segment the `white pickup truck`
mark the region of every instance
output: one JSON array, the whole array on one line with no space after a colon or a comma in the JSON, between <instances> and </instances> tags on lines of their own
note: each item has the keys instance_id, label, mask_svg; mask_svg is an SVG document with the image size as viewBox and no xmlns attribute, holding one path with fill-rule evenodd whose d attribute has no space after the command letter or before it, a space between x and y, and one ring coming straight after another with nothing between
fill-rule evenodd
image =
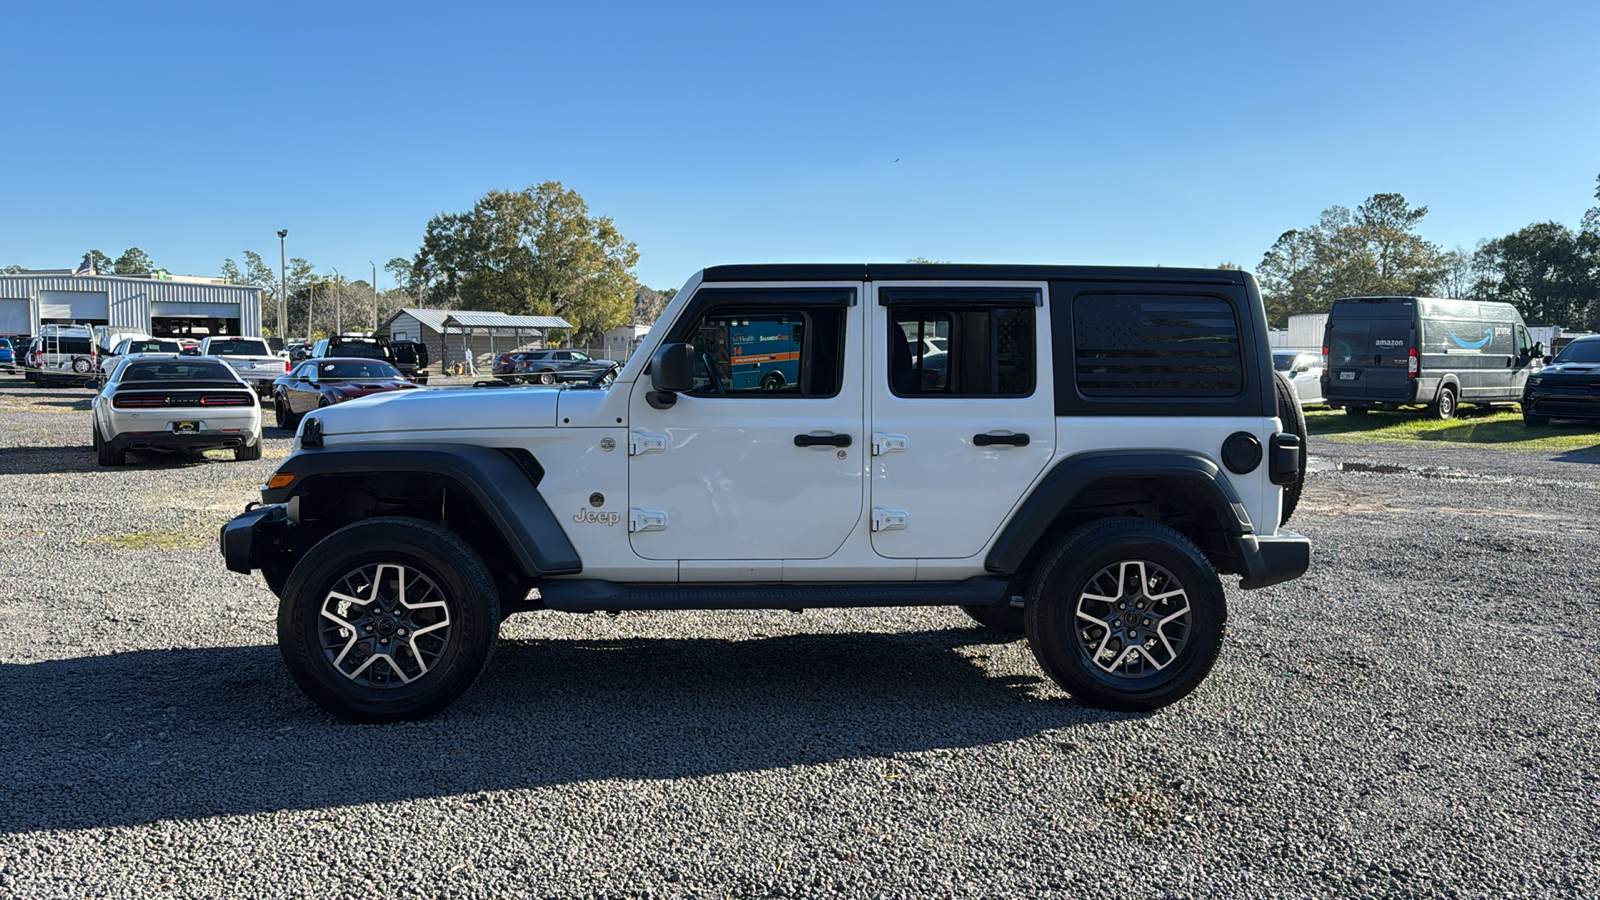
<instances>
[{"instance_id":1,"label":"white pickup truck","mask_svg":"<svg viewBox=\"0 0 1600 900\"><path fill-rule=\"evenodd\" d=\"M287 361L271 353L263 338L223 337L207 337L201 344L200 352L202 356L218 358L230 366L261 395L270 393L274 381L287 371Z\"/></svg>"}]
</instances>

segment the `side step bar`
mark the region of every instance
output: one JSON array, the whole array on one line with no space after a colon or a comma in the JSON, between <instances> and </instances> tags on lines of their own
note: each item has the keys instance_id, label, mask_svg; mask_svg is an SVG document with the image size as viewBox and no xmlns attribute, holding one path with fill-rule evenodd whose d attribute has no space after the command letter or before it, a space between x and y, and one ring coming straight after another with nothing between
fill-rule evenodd
<instances>
[{"instance_id":1,"label":"side step bar","mask_svg":"<svg viewBox=\"0 0 1600 900\"><path fill-rule=\"evenodd\" d=\"M888 583L636 584L586 580L543 580L539 585L539 595L545 608L573 612L640 610L736 610L961 605L986 605L1006 601L1008 580L1000 577L977 577L958 582Z\"/></svg>"}]
</instances>

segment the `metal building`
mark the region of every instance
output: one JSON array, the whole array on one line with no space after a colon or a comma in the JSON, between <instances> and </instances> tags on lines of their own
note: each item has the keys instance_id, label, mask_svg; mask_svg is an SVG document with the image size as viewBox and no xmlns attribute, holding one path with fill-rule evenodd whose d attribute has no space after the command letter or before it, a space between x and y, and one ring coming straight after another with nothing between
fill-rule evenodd
<instances>
[{"instance_id":1,"label":"metal building","mask_svg":"<svg viewBox=\"0 0 1600 900\"><path fill-rule=\"evenodd\" d=\"M0 274L0 334L13 335L37 334L39 325L58 324L106 325L142 331L156 336L261 335L261 288L228 284L207 278L158 274L132 275L75 274L63 271Z\"/></svg>"}]
</instances>

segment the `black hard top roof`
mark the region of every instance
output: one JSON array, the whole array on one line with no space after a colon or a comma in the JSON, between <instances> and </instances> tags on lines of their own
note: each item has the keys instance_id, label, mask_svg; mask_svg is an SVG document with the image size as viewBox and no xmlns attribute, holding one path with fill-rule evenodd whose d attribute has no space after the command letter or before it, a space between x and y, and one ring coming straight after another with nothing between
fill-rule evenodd
<instances>
[{"instance_id":1,"label":"black hard top roof","mask_svg":"<svg viewBox=\"0 0 1600 900\"><path fill-rule=\"evenodd\" d=\"M1115 281L1128 280L1243 284L1245 274L1237 270L1189 268L989 264L950 264L930 263L862 264L754 264L707 267L702 274L703 282L770 281L852 281L937 280L941 281L1014 280L1037 281L1064 280Z\"/></svg>"}]
</instances>

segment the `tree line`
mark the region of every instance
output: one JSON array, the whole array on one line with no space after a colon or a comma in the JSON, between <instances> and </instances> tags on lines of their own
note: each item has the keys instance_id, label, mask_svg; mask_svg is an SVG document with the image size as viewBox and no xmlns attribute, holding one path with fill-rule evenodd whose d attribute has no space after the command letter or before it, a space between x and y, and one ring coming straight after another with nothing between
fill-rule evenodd
<instances>
[{"instance_id":1,"label":"tree line","mask_svg":"<svg viewBox=\"0 0 1600 900\"><path fill-rule=\"evenodd\" d=\"M436 215L426 224L419 249L410 257L393 257L383 267L396 286L382 292L363 280L322 273L304 257L293 258L287 265L289 336L371 326L373 309L380 323L401 307L421 306L560 316L572 323L575 343L592 344L606 331L629 321L654 322L675 292L642 286L633 272L640 254L609 217L592 215L581 195L558 182L548 181L517 191L491 190L466 210ZM1480 241L1474 249L1445 249L1420 234L1428 207L1412 205L1401 193L1377 193L1354 209L1332 205L1311 224L1283 232L1255 267L1271 326L1284 327L1290 314L1325 312L1337 297L1370 295L1441 296L1512 302L1529 322L1600 331L1600 205L1589 209L1576 229L1554 221L1534 223L1504 236ZM226 281L261 288L265 321L274 321L280 286L279 273L260 254L248 250L223 262L220 274ZM87 256L99 272L123 275L155 270L148 254L134 246L114 260L94 249ZM1595 200L1600 201L1600 177L1596 178Z\"/></svg>"},{"instance_id":2,"label":"tree line","mask_svg":"<svg viewBox=\"0 0 1600 900\"><path fill-rule=\"evenodd\" d=\"M1271 326L1284 327L1290 314L1327 312L1336 297L1372 295L1437 296L1512 302L1530 324L1557 324L1569 329L1600 330L1600 204L1589 209L1576 229L1553 221L1534 223L1505 236L1480 241L1471 252L1461 247L1447 250L1421 236L1420 226L1429 208L1412 205L1399 193L1379 193L1368 198L1353 211L1339 205L1325 209L1315 223L1284 232L1265 253L1256 270ZM1600 177L1596 178L1595 200L1600 201Z\"/></svg>"}]
</instances>

